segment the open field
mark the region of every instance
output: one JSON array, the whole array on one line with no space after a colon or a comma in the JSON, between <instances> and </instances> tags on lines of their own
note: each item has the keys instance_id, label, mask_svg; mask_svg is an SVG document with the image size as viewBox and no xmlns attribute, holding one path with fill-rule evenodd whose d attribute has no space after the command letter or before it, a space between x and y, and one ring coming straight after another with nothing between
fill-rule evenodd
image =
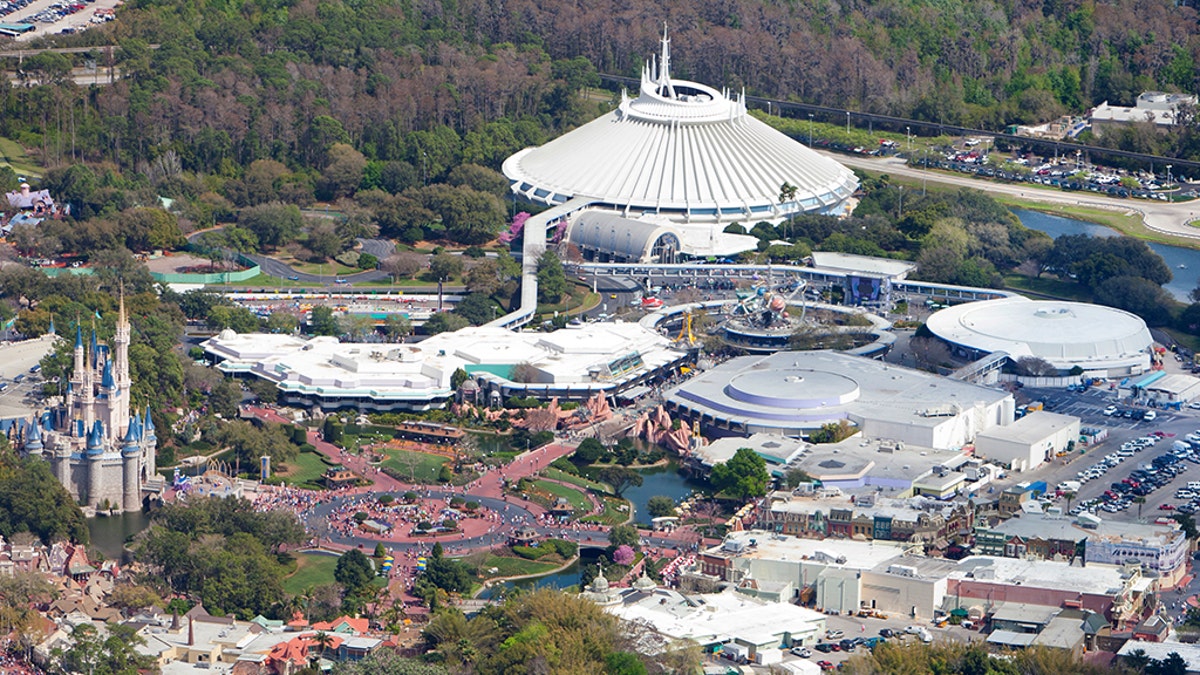
<instances>
[{"instance_id":1,"label":"open field","mask_svg":"<svg viewBox=\"0 0 1200 675\"><path fill-rule=\"evenodd\" d=\"M294 458L284 463L287 470L277 472L276 475L285 478L290 484L297 485L308 484L319 485L319 479L329 467L322 459L322 456L316 453L300 453Z\"/></svg>"},{"instance_id":2,"label":"open field","mask_svg":"<svg viewBox=\"0 0 1200 675\"><path fill-rule=\"evenodd\" d=\"M565 498L575 510L579 514L585 513L591 510L591 504L586 495L579 491L561 484L543 480L534 481L534 484L538 489L543 490L557 497Z\"/></svg>"},{"instance_id":3,"label":"open field","mask_svg":"<svg viewBox=\"0 0 1200 675\"><path fill-rule=\"evenodd\" d=\"M383 449L387 456L381 465L385 468L393 469L401 479L422 483L431 483L436 481L439 470L450 459L445 456L396 449Z\"/></svg>"},{"instance_id":4,"label":"open field","mask_svg":"<svg viewBox=\"0 0 1200 675\"><path fill-rule=\"evenodd\" d=\"M529 560L517 557L500 556L489 554L481 565L487 578L522 576L548 573L559 567L559 563L552 563ZM496 572L491 572L490 568L496 568Z\"/></svg>"},{"instance_id":5,"label":"open field","mask_svg":"<svg viewBox=\"0 0 1200 675\"><path fill-rule=\"evenodd\" d=\"M302 553L296 555L297 565L296 571L284 579L284 589L288 594L297 595L302 593L308 588L322 584L334 582L334 572L339 556L316 553Z\"/></svg>"},{"instance_id":6,"label":"open field","mask_svg":"<svg viewBox=\"0 0 1200 675\"><path fill-rule=\"evenodd\" d=\"M27 154L24 148L18 142L0 136L0 166L8 165L21 177L40 177L43 172L43 168L37 165Z\"/></svg>"}]
</instances>

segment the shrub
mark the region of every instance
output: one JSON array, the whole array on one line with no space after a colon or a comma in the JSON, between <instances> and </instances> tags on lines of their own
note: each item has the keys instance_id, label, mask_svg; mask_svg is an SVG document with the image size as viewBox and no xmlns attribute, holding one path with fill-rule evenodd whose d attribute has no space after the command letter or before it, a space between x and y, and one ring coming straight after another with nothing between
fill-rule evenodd
<instances>
[{"instance_id":1,"label":"shrub","mask_svg":"<svg viewBox=\"0 0 1200 675\"><path fill-rule=\"evenodd\" d=\"M394 502L395 498L392 494L385 494L378 497L378 502L386 506Z\"/></svg>"},{"instance_id":2,"label":"shrub","mask_svg":"<svg viewBox=\"0 0 1200 675\"><path fill-rule=\"evenodd\" d=\"M415 502L418 498L417 492L411 491L407 491L403 496L404 501L410 503Z\"/></svg>"},{"instance_id":3,"label":"shrub","mask_svg":"<svg viewBox=\"0 0 1200 675\"><path fill-rule=\"evenodd\" d=\"M465 504L465 499L461 497L456 497L451 498L450 505L451 507L458 508Z\"/></svg>"},{"instance_id":4,"label":"shrub","mask_svg":"<svg viewBox=\"0 0 1200 675\"><path fill-rule=\"evenodd\" d=\"M519 546L512 546L512 550L521 557L531 560L537 560L555 551L552 547L539 547Z\"/></svg>"},{"instance_id":5,"label":"shrub","mask_svg":"<svg viewBox=\"0 0 1200 675\"><path fill-rule=\"evenodd\" d=\"M457 521L451 518L447 518L442 521L442 527L448 530L453 530L457 529L458 525Z\"/></svg>"},{"instance_id":6,"label":"shrub","mask_svg":"<svg viewBox=\"0 0 1200 675\"><path fill-rule=\"evenodd\" d=\"M542 544L543 546L552 547L557 551L558 555L565 559L575 556L578 550L578 545L570 541L559 539L550 539Z\"/></svg>"},{"instance_id":7,"label":"shrub","mask_svg":"<svg viewBox=\"0 0 1200 675\"><path fill-rule=\"evenodd\" d=\"M307 443L305 443L299 446L299 451L302 453L315 453L316 449L314 445Z\"/></svg>"},{"instance_id":8,"label":"shrub","mask_svg":"<svg viewBox=\"0 0 1200 675\"><path fill-rule=\"evenodd\" d=\"M578 475L579 469L571 462L564 457L560 457L551 463L551 466L565 473L574 475Z\"/></svg>"},{"instance_id":9,"label":"shrub","mask_svg":"<svg viewBox=\"0 0 1200 675\"><path fill-rule=\"evenodd\" d=\"M433 529L433 524L428 521L420 521L416 526L416 530L421 531L429 531Z\"/></svg>"},{"instance_id":10,"label":"shrub","mask_svg":"<svg viewBox=\"0 0 1200 675\"><path fill-rule=\"evenodd\" d=\"M476 501L468 501L464 504L464 508L468 511L477 511L480 507L480 503Z\"/></svg>"},{"instance_id":11,"label":"shrub","mask_svg":"<svg viewBox=\"0 0 1200 675\"><path fill-rule=\"evenodd\" d=\"M290 428L291 438L292 442L297 445L302 445L307 444L307 430L305 427L297 426L293 426Z\"/></svg>"},{"instance_id":12,"label":"shrub","mask_svg":"<svg viewBox=\"0 0 1200 675\"><path fill-rule=\"evenodd\" d=\"M353 518L356 522L361 523L369 518L369 514L363 511L357 511L353 516Z\"/></svg>"}]
</instances>

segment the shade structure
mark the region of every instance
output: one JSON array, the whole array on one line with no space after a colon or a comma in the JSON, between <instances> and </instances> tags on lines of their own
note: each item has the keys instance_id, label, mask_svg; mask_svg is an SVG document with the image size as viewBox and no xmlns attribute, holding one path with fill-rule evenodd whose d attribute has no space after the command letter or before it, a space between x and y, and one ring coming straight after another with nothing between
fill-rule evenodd
<instances>
[{"instance_id":1,"label":"shade structure","mask_svg":"<svg viewBox=\"0 0 1200 675\"><path fill-rule=\"evenodd\" d=\"M618 108L542 146L523 149L507 159L502 167L514 192L531 201L557 206L579 196L592 200L590 207L613 211L627 217L655 216L672 222L705 224L778 220L799 213L839 213L859 183L851 171L834 160L821 155L746 113L745 99L696 82L670 79L669 39L664 35L660 60L645 65L637 98L623 94ZM794 185L794 194L782 188Z\"/></svg>"}]
</instances>

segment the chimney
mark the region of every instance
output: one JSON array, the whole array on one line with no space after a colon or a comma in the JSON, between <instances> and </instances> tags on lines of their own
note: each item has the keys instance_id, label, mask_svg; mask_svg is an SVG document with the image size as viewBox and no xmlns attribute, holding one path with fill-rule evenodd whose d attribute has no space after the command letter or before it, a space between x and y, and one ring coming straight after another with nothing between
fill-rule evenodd
<instances>
[{"instance_id":1,"label":"chimney","mask_svg":"<svg viewBox=\"0 0 1200 675\"><path fill-rule=\"evenodd\" d=\"M195 646L194 627L194 619L189 617L189 625L188 646Z\"/></svg>"}]
</instances>

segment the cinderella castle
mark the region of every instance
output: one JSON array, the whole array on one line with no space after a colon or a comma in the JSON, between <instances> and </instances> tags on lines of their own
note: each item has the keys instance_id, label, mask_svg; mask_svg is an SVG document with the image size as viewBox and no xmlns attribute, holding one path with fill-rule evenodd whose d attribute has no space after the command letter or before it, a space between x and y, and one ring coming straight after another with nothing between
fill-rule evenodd
<instances>
[{"instance_id":1,"label":"cinderella castle","mask_svg":"<svg viewBox=\"0 0 1200 675\"><path fill-rule=\"evenodd\" d=\"M43 457L51 463L54 474L78 503L101 510L134 511L142 508L143 496L161 492L163 479L155 474L156 433L148 408L143 415L131 410L131 383L129 363L130 326L122 297L112 346L97 344L94 330L89 345L85 347L81 328L76 330L73 370L63 400L19 426L18 445L26 455Z\"/></svg>"}]
</instances>

